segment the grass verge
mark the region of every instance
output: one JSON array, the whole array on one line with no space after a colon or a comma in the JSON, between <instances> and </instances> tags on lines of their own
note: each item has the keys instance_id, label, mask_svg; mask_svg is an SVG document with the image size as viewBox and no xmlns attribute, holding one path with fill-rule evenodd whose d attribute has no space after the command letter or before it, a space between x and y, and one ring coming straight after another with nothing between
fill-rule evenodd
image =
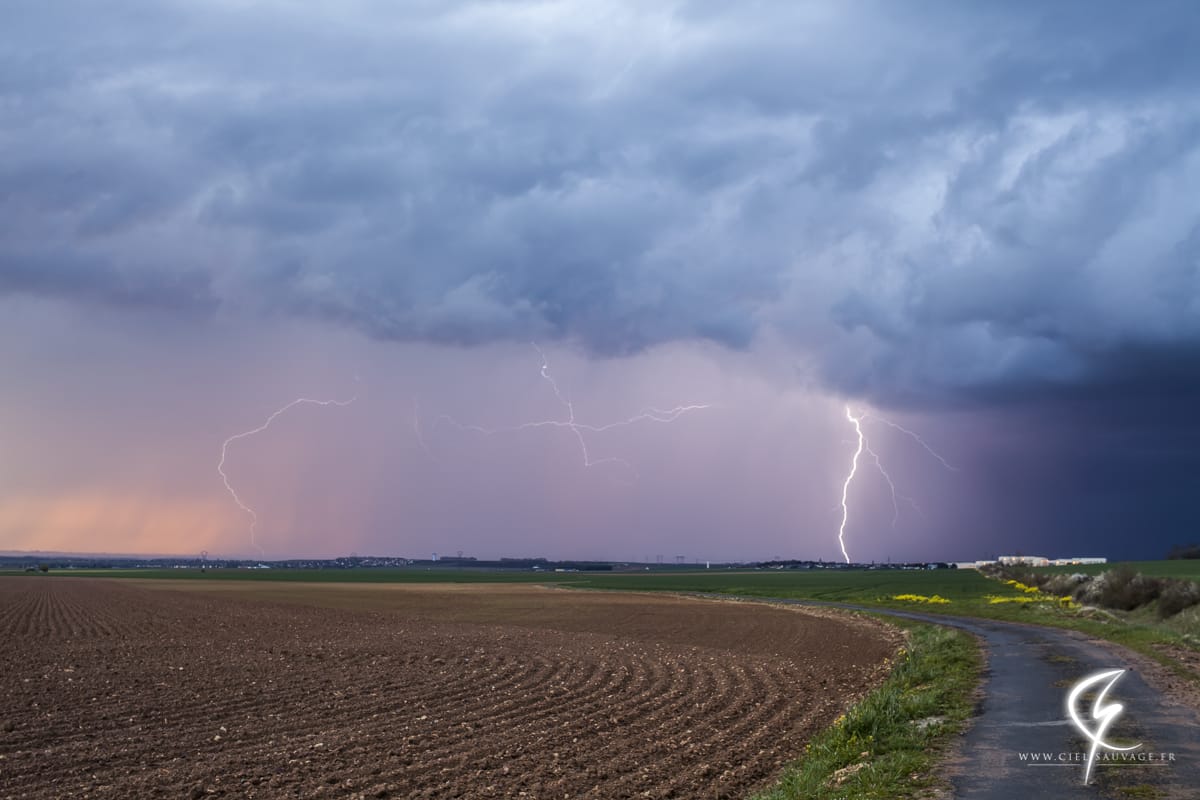
<instances>
[{"instance_id":1,"label":"grass verge","mask_svg":"<svg viewBox=\"0 0 1200 800\"><path fill-rule=\"evenodd\" d=\"M970 635L953 629L887 617L885 622L908 629L908 642L892 672L885 682L809 743L802 758L787 766L776 785L756 796L752 800L837 800L898 799L925 796L945 779L937 777L936 766L971 716L982 663L978 645Z\"/></svg>"}]
</instances>

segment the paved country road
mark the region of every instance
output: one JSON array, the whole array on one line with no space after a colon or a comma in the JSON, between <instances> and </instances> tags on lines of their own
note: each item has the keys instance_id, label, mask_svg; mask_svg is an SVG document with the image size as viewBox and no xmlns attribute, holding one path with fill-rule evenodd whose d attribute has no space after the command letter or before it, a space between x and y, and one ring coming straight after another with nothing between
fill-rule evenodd
<instances>
[{"instance_id":1,"label":"paved country road","mask_svg":"<svg viewBox=\"0 0 1200 800\"><path fill-rule=\"evenodd\" d=\"M784 604L831 606L888 615L958 628L978 636L984 644L985 666L981 709L961 742L960 753L950 766L954 797L964 800L1067 800L1074 798L1129 800L1200 799L1200 715L1194 709L1172 701L1147 684L1139 670L1142 659L1126 649L1073 631L998 621L878 609L847 604L779 599ZM1128 669L1111 691L1107 700L1121 702L1126 710L1107 736L1108 740L1143 742L1142 753L1175 753L1175 760L1152 764L1096 766L1091 785L1083 785L1084 763L1059 763L1059 753L1087 753L1086 740L1066 718L1066 695L1078 680L1103 669ZM1021 760L1020 753L1049 753L1053 759L1048 767ZM1084 714L1090 710L1090 702L1082 703Z\"/></svg>"}]
</instances>

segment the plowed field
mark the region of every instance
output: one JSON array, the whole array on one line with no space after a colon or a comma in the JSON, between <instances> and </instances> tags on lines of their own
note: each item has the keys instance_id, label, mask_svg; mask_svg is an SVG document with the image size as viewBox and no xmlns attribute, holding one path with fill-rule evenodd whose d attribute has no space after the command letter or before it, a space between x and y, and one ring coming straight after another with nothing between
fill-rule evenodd
<instances>
[{"instance_id":1,"label":"plowed field","mask_svg":"<svg viewBox=\"0 0 1200 800\"><path fill-rule=\"evenodd\" d=\"M671 597L580 592L524 586L393 586L111 581L42 577L0 578L0 797L463 798L738 798L769 782L783 763L800 755L805 741L883 677L897 637L875 623L839 615Z\"/></svg>"}]
</instances>

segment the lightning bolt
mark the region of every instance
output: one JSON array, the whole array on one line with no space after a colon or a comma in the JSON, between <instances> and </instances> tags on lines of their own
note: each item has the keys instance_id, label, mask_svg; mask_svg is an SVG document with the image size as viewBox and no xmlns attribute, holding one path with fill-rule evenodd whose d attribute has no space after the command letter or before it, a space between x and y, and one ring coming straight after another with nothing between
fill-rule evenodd
<instances>
[{"instance_id":1,"label":"lightning bolt","mask_svg":"<svg viewBox=\"0 0 1200 800\"><path fill-rule=\"evenodd\" d=\"M918 514L924 515L920 507L915 500L900 493L877 452L871 448L861 423L869 419L881 422L905 434L914 440L949 471L958 471L915 432L883 417L863 411L858 416L854 415L848 404L845 410L846 418L853 424L857 438L857 447L852 457L850 469L843 484L841 503L842 517L838 532L838 543L846 563L850 563L850 558L845 546L845 530L849 517L849 489L857 473L859 459L864 452L871 456L876 468L889 487L893 508L892 526L894 528L899 518L899 500L902 499L909 503Z\"/></svg>"},{"instance_id":2,"label":"lightning bolt","mask_svg":"<svg viewBox=\"0 0 1200 800\"><path fill-rule=\"evenodd\" d=\"M846 417L854 426L857 436L857 446L852 458L850 471L845 480L843 485L841 503L843 514L838 533L838 539L840 548L846 563L850 563L850 558L845 546L844 535L849 516L848 495L850 485L857 472L858 460L864 450L865 440L861 425L861 417L854 417L848 404L845 409Z\"/></svg>"},{"instance_id":3,"label":"lightning bolt","mask_svg":"<svg viewBox=\"0 0 1200 800\"><path fill-rule=\"evenodd\" d=\"M599 433L641 422L653 422L667 424L690 412L712 408L711 404L692 404L676 406L670 409L647 408L630 417L601 425L584 423L577 420L574 404L568 395L563 391L552 373L548 359L543 349L535 343L531 343L540 358L540 375L549 385L554 395L564 409L565 419L548 419L527 422L512 426L493 428L461 423L447 415L441 415L434 420L434 427L443 422L462 431L468 431L488 436L542 428L559 428L569 430L577 443L584 467L588 468L607 463L616 463L624 465L636 476L636 470L627 460L617 457L594 458L589 448L584 432Z\"/></svg>"},{"instance_id":4,"label":"lightning bolt","mask_svg":"<svg viewBox=\"0 0 1200 800\"><path fill-rule=\"evenodd\" d=\"M293 407L304 404L346 407L358 398L353 396L350 400L343 401L333 400L317 400L306 398L297 398L274 412L259 426L253 429L236 434L225 439L221 448L221 456L216 469L227 491L241 510L248 514L251 520L250 529L251 544L259 551L260 555L265 555L265 550L256 542L257 513L242 500L234 488L224 468L228 455L228 448L233 442L250 437L267 430L274 421Z\"/></svg>"}]
</instances>

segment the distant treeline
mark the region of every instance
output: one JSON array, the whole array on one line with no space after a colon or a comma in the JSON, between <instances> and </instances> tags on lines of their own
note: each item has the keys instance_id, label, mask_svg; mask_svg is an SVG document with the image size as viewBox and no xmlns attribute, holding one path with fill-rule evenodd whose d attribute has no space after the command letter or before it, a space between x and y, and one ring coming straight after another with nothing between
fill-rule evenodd
<instances>
[{"instance_id":1,"label":"distant treeline","mask_svg":"<svg viewBox=\"0 0 1200 800\"><path fill-rule=\"evenodd\" d=\"M1170 560L1189 559L1200 559L1200 544L1190 544L1188 545L1176 545L1171 548L1166 558Z\"/></svg>"}]
</instances>

